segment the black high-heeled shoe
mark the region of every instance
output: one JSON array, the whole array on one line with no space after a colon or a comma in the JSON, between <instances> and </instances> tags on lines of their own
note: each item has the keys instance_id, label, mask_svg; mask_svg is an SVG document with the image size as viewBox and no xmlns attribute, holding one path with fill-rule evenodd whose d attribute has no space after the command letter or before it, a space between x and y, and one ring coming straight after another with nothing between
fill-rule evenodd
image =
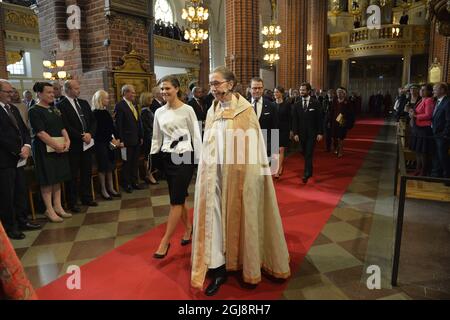
<instances>
[{"instance_id":1,"label":"black high-heeled shoe","mask_svg":"<svg viewBox=\"0 0 450 320\"><path fill-rule=\"evenodd\" d=\"M181 239L181 246L185 246L188 245L192 242L192 238L193 230L192 228L190 235L190 238L188 239L189 240Z\"/></svg>"},{"instance_id":2,"label":"black high-heeled shoe","mask_svg":"<svg viewBox=\"0 0 450 320\"><path fill-rule=\"evenodd\" d=\"M102 192L101 195L104 200L110 201L114 199L110 196L106 197Z\"/></svg>"},{"instance_id":3,"label":"black high-heeled shoe","mask_svg":"<svg viewBox=\"0 0 450 320\"><path fill-rule=\"evenodd\" d=\"M153 258L158 259L164 259L167 255L170 248L170 242L167 247L166 252L163 254L154 253L153 256Z\"/></svg>"}]
</instances>

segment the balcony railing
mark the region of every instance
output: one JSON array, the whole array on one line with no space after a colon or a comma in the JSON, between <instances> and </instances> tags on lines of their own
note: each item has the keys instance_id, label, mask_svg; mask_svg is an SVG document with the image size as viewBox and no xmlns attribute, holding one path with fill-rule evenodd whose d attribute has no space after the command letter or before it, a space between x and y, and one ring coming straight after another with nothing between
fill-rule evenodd
<instances>
[{"instance_id":1,"label":"balcony railing","mask_svg":"<svg viewBox=\"0 0 450 320\"><path fill-rule=\"evenodd\" d=\"M366 27L355 29L350 32L345 32L333 34L330 35L330 48L337 48L348 47L352 45L385 43L386 41L407 42L417 42L426 41L428 38L428 31L427 26L417 25L396 25L384 25L379 29L369 29Z\"/></svg>"}]
</instances>

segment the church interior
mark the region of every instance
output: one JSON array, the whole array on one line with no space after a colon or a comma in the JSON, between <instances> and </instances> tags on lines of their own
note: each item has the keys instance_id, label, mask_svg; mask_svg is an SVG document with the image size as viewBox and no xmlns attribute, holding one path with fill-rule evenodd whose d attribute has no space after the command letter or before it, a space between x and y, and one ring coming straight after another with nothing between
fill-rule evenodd
<instances>
[{"instance_id":1,"label":"church interior","mask_svg":"<svg viewBox=\"0 0 450 320\"><path fill-rule=\"evenodd\" d=\"M142 96L146 93L163 105L160 80L172 75L179 80L180 102L196 101L205 117L219 83L211 82L210 74L222 65L235 74L235 92L253 104L254 81L263 83L262 97L276 106L278 92L294 106L301 101L305 83L311 84L310 97L325 106L333 90L344 92L353 106L354 124L335 153L330 149L326 123L314 149L314 176L303 176L305 147L289 135L283 169L272 179L289 255L290 277L281 283L263 275L259 285L249 288L241 283L240 272L231 272L215 299L236 300L450 300L450 171L450 134L443 138L433 131L440 111L447 134L450 127L450 0L272 0L0 0L0 76L17 92L12 101L19 109L33 141L39 137L32 127L31 105L39 102L35 83L48 82L63 91L58 95L63 99L75 87L66 84L74 79L79 85L78 98L92 104L99 89L109 96L108 112L117 121L114 105L119 105L129 85L135 89L137 113L143 114ZM60 183L62 206L71 214L60 223L53 223L47 213L33 160L24 165L26 214L32 223L30 228L4 237L0 250L0 275L6 247L11 247L24 278L35 291L34 298L49 300L186 300L208 299L202 292L191 290L191 245L178 245L186 235L180 223L162 259L153 258L168 223L172 205L168 182L161 171L147 172L148 156L141 149L138 165L138 187L122 186L125 163L131 161L119 151L110 175L111 187L120 193L120 197L104 196L105 175L99 171L100 161L93 160L89 180L78 192L92 198L70 205L70 184ZM433 104L426 137L419 136L417 111L404 111L418 93L422 99ZM187 191L188 219L193 219L199 180L195 172ZM419 149L419 137L426 146L442 146L439 152ZM68 289L68 282L78 271L81 279ZM435 162L442 170L435 176ZM331 112L331 122L339 122Z\"/></svg>"}]
</instances>

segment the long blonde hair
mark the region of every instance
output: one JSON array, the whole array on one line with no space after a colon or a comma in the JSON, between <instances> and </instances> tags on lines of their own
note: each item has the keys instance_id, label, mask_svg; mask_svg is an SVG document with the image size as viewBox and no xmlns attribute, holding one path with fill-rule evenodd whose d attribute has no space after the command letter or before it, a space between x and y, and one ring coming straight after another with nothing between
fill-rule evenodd
<instances>
[{"instance_id":1,"label":"long blonde hair","mask_svg":"<svg viewBox=\"0 0 450 320\"><path fill-rule=\"evenodd\" d=\"M92 111L97 110L102 110L106 109L107 106L103 106L103 99L104 97L110 95L104 90L98 90L93 96L91 101L91 105Z\"/></svg>"},{"instance_id":2,"label":"long blonde hair","mask_svg":"<svg viewBox=\"0 0 450 320\"><path fill-rule=\"evenodd\" d=\"M153 99L153 94L150 92L146 91L146 92L141 93L139 101L140 103L141 108L148 107L150 107L151 104Z\"/></svg>"}]
</instances>

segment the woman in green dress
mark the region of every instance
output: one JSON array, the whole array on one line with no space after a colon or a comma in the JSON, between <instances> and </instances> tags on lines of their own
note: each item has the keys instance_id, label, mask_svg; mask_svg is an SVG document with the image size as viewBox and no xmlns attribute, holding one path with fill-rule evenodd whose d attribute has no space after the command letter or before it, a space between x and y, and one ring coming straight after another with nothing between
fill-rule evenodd
<instances>
[{"instance_id":1,"label":"woman in green dress","mask_svg":"<svg viewBox=\"0 0 450 320\"><path fill-rule=\"evenodd\" d=\"M62 207L61 202L61 183L65 181L70 180L71 176L68 155L67 153L70 146L70 140L64 127L60 112L54 107L50 105L54 100L53 86L49 83L43 82L38 82L32 87L38 98L38 103L29 110L29 118L33 133L33 139L32 146L35 171L42 195L46 210L45 214L51 222L63 222L63 218L70 218L71 214L66 213Z\"/></svg>"}]
</instances>

